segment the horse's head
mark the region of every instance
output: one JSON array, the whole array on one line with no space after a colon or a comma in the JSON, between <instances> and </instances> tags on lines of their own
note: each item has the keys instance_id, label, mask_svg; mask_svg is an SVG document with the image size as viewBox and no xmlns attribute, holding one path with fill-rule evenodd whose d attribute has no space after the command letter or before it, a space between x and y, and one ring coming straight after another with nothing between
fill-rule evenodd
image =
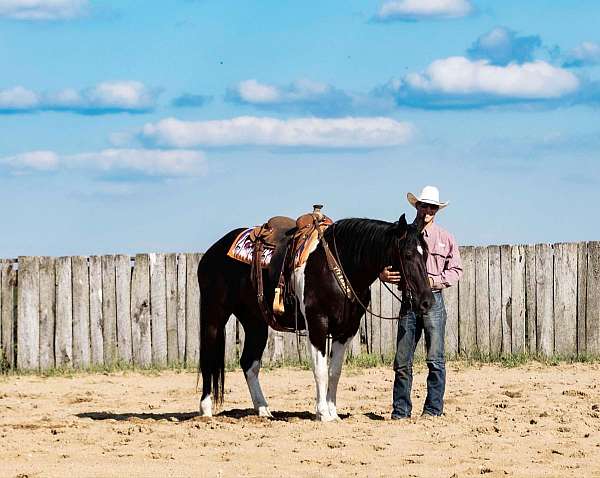
<instances>
[{"instance_id":1,"label":"horse's head","mask_svg":"<svg viewBox=\"0 0 600 478\"><path fill-rule=\"evenodd\" d=\"M424 225L416 220L413 224L407 224L404 213L396 224L396 229L395 234L397 239L395 241L392 265L394 269L400 271L402 278L402 287L404 292L412 296L413 304L423 313L427 312L434 303L434 299L431 289L426 271L426 263L428 251L427 246L421 233Z\"/></svg>"}]
</instances>

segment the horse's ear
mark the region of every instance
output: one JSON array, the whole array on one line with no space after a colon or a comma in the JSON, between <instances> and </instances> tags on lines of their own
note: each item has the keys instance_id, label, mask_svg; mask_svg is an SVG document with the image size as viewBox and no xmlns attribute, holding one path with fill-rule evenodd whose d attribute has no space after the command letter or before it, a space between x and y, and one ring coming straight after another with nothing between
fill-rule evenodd
<instances>
[{"instance_id":1,"label":"horse's ear","mask_svg":"<svg viewBox=\"0 0 600 478\"><path fill-rule=\"evenodd\" d=\"M405 214L402 214L398 221L398 228L402 235L407 229L408 225L406 219Z\"/></svg>"}]
</instances>

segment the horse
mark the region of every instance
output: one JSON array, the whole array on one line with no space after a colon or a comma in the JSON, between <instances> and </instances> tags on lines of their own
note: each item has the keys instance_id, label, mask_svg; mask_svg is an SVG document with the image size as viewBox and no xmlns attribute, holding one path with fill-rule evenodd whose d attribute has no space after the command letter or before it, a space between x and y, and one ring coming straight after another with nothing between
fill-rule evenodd
<instances>
[{"instance_id":1,"label":"horse","mask_svg":"<svg viewBox=\"0 0 600 478\"><path fill-rule=\"evenodd\" d=\"M359 329L361 318L370 301L370 287L384 267L389 265L402 273L401 290L411 297L411 306L425 313L434 302L425 268L427 247L422 235L422 224L408 224L404 214L395 223L372 219L352 218L336 221L324 231L322 240L315 242L304 265L293 270L290 278L294 289L293 303L277 321L290 329L306 330L316 388L316 419L320 421L338 421L336 394L346 348ZM241 228L229 232L210 247L200 260L197 273L201 296L200 351L200 371L203 383L200 401L200 414L209 418L213 413L213 399L217 408L223 404L224 384L225 326L231 314L235 315L244 329L245 339L240 361L255 411L262 417L272 417L259 382L261 359L268 337L268 325L262 312L251 278L251 266L227 256L227 252L235 238L245 229ZM327 246L335 257L353 292L352 298L344 292L327 261L326 252ZM263 273L265 303L272 304L278 277L266 269ZM326 352L327 338L331 337L330 364ZM281 257L274 269L281 268Z\"/></svg>"}]
</instances>

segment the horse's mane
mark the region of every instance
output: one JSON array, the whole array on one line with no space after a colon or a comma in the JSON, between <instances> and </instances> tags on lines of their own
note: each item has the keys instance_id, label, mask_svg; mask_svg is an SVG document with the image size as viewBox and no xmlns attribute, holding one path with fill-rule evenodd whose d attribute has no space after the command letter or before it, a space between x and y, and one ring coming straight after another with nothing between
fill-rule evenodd
<instances>
[{"instance_id":1,"label":"horse's mane","mask_svg":"<svg viewBox=\"0 0 600 478\"><path fill-rule=\"evenodd\" d=\"M352 264L370 265L374 267L384 267L389 259L387 255L393 242L399 239L396 235L391 233L396 224L374 219L358 218L349 218L337 221L325 231L324 236L330 245L331 249L337 249L345 268L352 268Z\"/></svg>"}]
</instances>

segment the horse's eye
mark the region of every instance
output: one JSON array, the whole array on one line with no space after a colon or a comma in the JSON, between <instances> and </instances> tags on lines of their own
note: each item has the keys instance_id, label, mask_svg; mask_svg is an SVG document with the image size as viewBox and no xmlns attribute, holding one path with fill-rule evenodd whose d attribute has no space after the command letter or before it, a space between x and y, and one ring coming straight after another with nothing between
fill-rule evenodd
<instances>
[{"instance_id":1,"label":"horse's eye","mask_svg":"<svg viewBox=\"0 0 600 478\"><path fill-rule=\"evenodd\" d=\"M421 255L423 255L423 250L421 246L419 245L418 244L417 249L418 253Z\"/></svg>"}]
</instances>

